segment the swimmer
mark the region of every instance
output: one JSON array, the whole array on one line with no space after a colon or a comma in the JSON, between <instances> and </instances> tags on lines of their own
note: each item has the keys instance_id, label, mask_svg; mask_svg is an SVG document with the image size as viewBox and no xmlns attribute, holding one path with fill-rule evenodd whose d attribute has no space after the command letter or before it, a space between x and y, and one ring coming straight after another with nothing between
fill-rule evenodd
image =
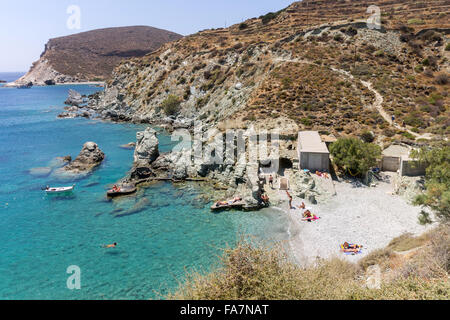
<instances>
[{"instance_id":1,"label":"swimmer","mask_svg":"<svg viewBox=\"0 0 450 320\"><path fill-rule=\"evenodd\" d=\"M117 244L118 245L115 241L115 243L108 245L103 245L103 248L116 248Z\"/></svg>"}]
</instances>

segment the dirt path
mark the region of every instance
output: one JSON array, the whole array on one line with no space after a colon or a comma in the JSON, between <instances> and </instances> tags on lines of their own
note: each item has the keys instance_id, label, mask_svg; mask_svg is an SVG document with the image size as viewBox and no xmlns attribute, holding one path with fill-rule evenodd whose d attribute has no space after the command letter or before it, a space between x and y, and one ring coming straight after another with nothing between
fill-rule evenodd
<instances>
[{"instance_id":1,"label":"dirt path","mask_svg":"<svg viewBox=\"0 0 450 320\"><path fill-rule=\"evenodd\" d=\"M421 135L408 129L402 127L396 123L392 120L392 116L383 108L384 99L382 95L378 91L373 88L373 84L367 81L359 80L368 90L375 94L375 100L372 106L376 109L379 113L389 124L397 129L406 131L411 134L417 139L424 139L428 140L432 139L433 135L428 133ZM304 59L294 59L288 58L278 57L274 59L275 63L285 62L300 63L314 65L314 62ZM349 72L344 70L331 67L331 70L341 74L346 77L352 80L356 80L353 75Z\"/></svg>"}]
</instances>

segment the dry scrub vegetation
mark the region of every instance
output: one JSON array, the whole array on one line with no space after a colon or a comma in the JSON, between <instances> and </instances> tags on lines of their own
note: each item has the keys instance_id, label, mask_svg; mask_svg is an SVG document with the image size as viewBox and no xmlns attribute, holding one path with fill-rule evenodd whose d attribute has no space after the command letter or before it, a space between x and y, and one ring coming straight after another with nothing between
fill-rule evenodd
<instances>
[{"instance_id":1,"label":"dry scrub vegetation","mask_svg":"<svg viewBox=\"0 0 450 320\"><path fill-rule=\"evenodd\" d=\"M374 1L319 0L307 2L296 2L287 8L225 28L204 30L163 46L158 50L144 57L123 62L116 70L115 77L107 86L117 86L125 96L123 101L139 114L144 114L146 119L154 120L165 116L160 104L171 94L181 98L179 117L196 118L215 125L226 120L237 120L247 126L263 118L290 117L300 128L313 129L338 135L358 135L369 130L390 140L401 139L415 140L415 136L404 134L406 129L419 133L448 134L450 117L448 71L448 36L443 31L426 29L448 27L448 1L438 0L413 2L382 0ZM401 130L393 129L370 106L374 101L373 93L361 86L360 80L369 81L384 98L383 106L389 114L395 116L397 123L406 127ZM382 30L367 30L365 22L368 18L367 7L372 4L379 6L382 13ZM332 72L331 68L348 71L354 79ZM296 64L288 61L305 60L314 65ZM327 30L318 26L328 22Z\"/></svg>"},{"instance_id":2,"label":"dry scrub vegetation","mask_svg":"<svg viewBox=\"0 0 450 320\"><path fill-rule=\"evenodd\" d=\"M271 300L275 299L290 300L323 300L336 299L340 300L385 299L416 299L421 300L448 299L450 295L450 285L448 279L450 246L449 225L443 225L417 239L407 234L393 240L387 248L373 252L358 264L354 264L338 259L318 261L316 265L306 268L302 268L293 263L280 246L265 248L256 247L245 241L240 242L236 248L225 250L221 262L221 267L208 274L188 274L186 280L178 290L168 295L167 299L222 300ZM366 270L373 265L380 265L383 282L380 289L369 289L366 284Z\"/></svg>"}]
</instances>

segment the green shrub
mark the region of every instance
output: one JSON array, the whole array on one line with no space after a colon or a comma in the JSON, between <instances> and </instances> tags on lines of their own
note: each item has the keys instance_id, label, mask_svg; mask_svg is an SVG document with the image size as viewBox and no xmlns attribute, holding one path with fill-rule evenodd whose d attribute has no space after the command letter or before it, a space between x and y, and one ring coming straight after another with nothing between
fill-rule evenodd
<instances>
[{"instance_id":1,"label":"green shrub","mask_svg":"<svg viewBox=\"0 0 450 320\"><path fill-rule=\"evenodd\" d=\"M446 47L445 48L446 51L450 51L450 43L447 43Z\"/></svg>"},{"instance_id":2,"label":"green shrub","mask_svg":"<svg viewBox=\"0 0 450 320\"><path fill-rule=\"evenodd\" d=\"M180 105L181 101L180 98L174 95L170 95L162 102L161 106L163 109L166 115L176 115L180 110Z\"/></svg>"},{"instance_id":3,"label":"green shrub","mask_svg":"<svg viewBox=\"0 0 450 320\"><path fill-rule=\"evenodd\" d=\"M336 34L333 39L338 42L341 42L345 39L341 36L343 35L337 34Z\"/></svg>"},{"instance_id":4,"label":"green shrub","mask_svg":"<svg viewBox=\"0 0 450 320\"><path fill-rule=\"evenodd\" d=\"M411 25L421 25L425 23L423 20L417 18L413 18L413 19L408 20L408 24Z\"/></svg>"},{"instance_id":5,"label":"green shrub","mask_svg":"<svg viewBox=\"0 0 450 320\"><path fill-rule=\"evenodd\" d=\"M244 29L248 28L248 24L244 23L242 23L239 25L239 29L241 30L245 30Z\"/></svg>"},{"instance_id":6,"label":"green shrub","mask_svg":"<svg viewBox=\"0 0 450 320\"><path fill-rule=\"evenodd\" d=\"M409 132L406 131L402 133L402 136L410 140L414 140L416 139L414 135Z\"/></svg>"},{"instance_id":7,"label":"green shrub","mask_svg":"<svg viewBox=\"0 0 450 320\"><path fill-rule=\"evenodd\" d=\"M417 113L417 112L413 112L404 118L404 123L407 125L414 127L423 127L424 125L424 121L421 119L420 114Z\"/></svg>"},{"instance_id":8,"label":"green shrub","mask_svg":"<svg viewBox=\"0 0 450 320\"><path fill-rule=\"evenodd\" d=\"M425 193L418 196L415 200L415 204L428 208L435 212L441 219L449 221L450 217L450 147L448 144L429 149L424 148L419 151L414 150L411 157L418 159L418 162L425 163L427 167L426 172L426 181L425 185L426 189Z\"/></svg>"},{"instance_id":9,"label":"green shrub","mask_svg":"<svg viewBox=\"0 0 450 320\"><path fill-rule=\"evenodd\" d=\"M267 24L272 20L278 17L284 10L285 9L275 12L270 12L265 15L259 17L262 21L263 24Z\"/></svg>"},{"instance_id":10,"label":"green shrub","mask_svg":"<svg viewBox=\"0 0 450 320\"><path fill-rule=\"evenodd\" d=\"M373 142L375 138L373 134L371 132L367 131L366 131L361 134L361 138L364 142L369 143Z\"/></svg>"},{"instance_id":11,"label":"green shrub","mask_svg":"<svg viewBox=\"0 0 450 320\"><path fill-rule=\"evenodd\" d=\"M330 150L333 157L333 162L341 169L353 175L358 175L360 176L366 173L370 168L375 166L381 155L381 148L375 144L367 143L355 138L342 138L331 145Z\"/></svg>"},{"instance_id":12,"label":"green shrub","mask_svg":"<svg viewBox=\"0 0 450 320\"><path fill-rule=\"evenodd\" d=\"M327 260L319 260L312 266L303 268L293 263L286 252L280 245L276 245L271 248L263 248L242 242L234 249L227 249L221 258L220 265L208 274L188 273L178 289L165 297L169 300L383 300L417 300L448 299L449 285L446 274L437 280L431 281L405 272L389 279L383 279L380 289L371 289L366 286L366 274L363 268L375 264L388 265L393 253L388 249L381 249L363 260L359 266L339 259ZM439 268L443 263L439 259L440 253L431 252L429 260L438 261ZM422 269L429 274L432 273L431 267ZM441 236L437 240L444 241L448 239ZM416 263L410 266L415 269L420 264Z\"/></svg>"},{"instance_id":13,"label":"green shrub","mask_svg":"<svg viewBox=\"0 0 450 320\"><path fill-rule=\"evenodd\" d=\"M304 125L308 127L312 125L312 121L310 119L306 118L302 118L301 120L300 118L300 122Z\"/></svg>"}]
</instances>

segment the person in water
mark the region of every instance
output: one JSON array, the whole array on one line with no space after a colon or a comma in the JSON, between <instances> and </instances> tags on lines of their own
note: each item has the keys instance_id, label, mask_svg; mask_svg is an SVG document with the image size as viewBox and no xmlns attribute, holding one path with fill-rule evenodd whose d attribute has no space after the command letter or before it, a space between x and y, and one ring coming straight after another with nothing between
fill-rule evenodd
<instances>
[{"instance_id":1,"label":"person in water","mask_svg":"<svg viewBox=\"0 0 450 320\"><path fill-rule=\"evenodd\" d=\"M104 245L103 248L109 248L107 249L112 248L116 248L118 244L115 242L115 243L107 245Z\"/></svg>"}]
</instances>

